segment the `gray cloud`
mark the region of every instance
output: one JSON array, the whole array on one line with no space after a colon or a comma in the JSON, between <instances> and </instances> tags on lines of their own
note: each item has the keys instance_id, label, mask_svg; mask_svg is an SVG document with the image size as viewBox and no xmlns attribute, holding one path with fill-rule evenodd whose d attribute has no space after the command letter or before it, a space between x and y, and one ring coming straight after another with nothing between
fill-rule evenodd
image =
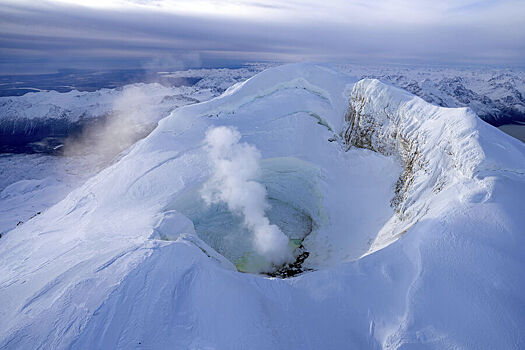
<instances>
[{"instance_id":1,"label":"gray cloud","mask_svg":"<svg viewBox=\"0 0 525 350\"><path fill-rule=\"evenodd\" d=\"M114 6L104 7L79 6L62 1L4 1L0 2L0 67L2 71L24 70L25 66L40 62L45 68L104 66L138 67L149 61L172 56L199 55L199 62L240 62L248 60L294 61L299 60L412 61L435 63L488 63L516 65L525 61L525 26L521 17L525 10L523 1L436 1L382 0L373 3L357 1L276 1L177 1L158 0L152 1L135 1L115 0ZM232 9L228 14L224 9Z\"/></svg>"}]
</instances>

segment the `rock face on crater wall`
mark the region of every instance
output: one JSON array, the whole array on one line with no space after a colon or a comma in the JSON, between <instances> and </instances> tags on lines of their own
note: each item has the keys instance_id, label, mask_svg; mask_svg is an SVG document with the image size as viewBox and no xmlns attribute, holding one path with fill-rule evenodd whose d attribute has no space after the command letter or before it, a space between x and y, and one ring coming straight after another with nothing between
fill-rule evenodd
<instances>
[{"instance_id":1,"label":"rock face on crater wall","mask_svg":"<svg viewBox=\"0 0 525 350\"><path fill-rule=\"evenodd\" d=\"M346 147L365 148L384 155L396 157L404 167L395 187L395 195L391 200L391 206L396 209L396 214L378 236L377 243L390 235L392 239L405 232L413 224L424 217L430 203L445 188L455 183L479 179L507 171L521 174L525 173L525 159L519 145L514 142L505 148L505 152L498 156L488 157L483 145L494 144L500 133L480 120L470 108L459 108L453 109L434 106L407 92L387 85L375 79L363 79L355 84L350 96L350 100L341 136Z\"/></svg>"}]
</instances>

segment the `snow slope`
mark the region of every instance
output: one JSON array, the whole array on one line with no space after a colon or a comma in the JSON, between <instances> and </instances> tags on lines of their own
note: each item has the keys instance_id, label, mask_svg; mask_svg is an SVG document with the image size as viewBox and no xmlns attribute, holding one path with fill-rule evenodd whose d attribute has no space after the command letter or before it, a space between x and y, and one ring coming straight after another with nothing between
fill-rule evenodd
<instances>
[{"instance_id":1,"label":"snow slope","mask_svg":"<svg viewBox=\"0 0 525 350\"><path fill-rule=\"evenodd\" d=\"M43 152L38 154L0 154L0 235L61 200L73 189L111 163L119 153L151 131L159 120L181 105L199 102L195 97L208 100L215 95L195 88L188 89L187 94L180 94L182 88L169 88L156 84L136 84L126 86L121 89L105 89L95 92L79 92L75 91L67 93L45 92L4 99L10 107L6 110L0 107L1 112L0 124L6 127L0 133L0 150L16 151ZM66 156L47 155L48 153L59 153ZM20 105L27 105L26 109Z\"/></svg>"},{"instance_id":2,"label":"snow slope","mask_svg":"<svg viewBox=\"0 0 525 350\"><path fill-rule=\"evenodd\" d=\"M72 91L65 93L46 91L15 97L0 97L0 152L17 152L18 154L0 153L0 235L8 231L64 198L69 192L112 162L115 156L139 139L145 136L155 127L157 122L178 107L211 99L223 92L230 86L253 75L263 68L258 66L242 69L222 69L194 70L170 73L200 79L196 85L170 87L159 84L133 84L114 89L103 89L93 92ZM64 157L49 156L45 153L68 155ZM27 155L19 152L40 153Z\"/></svg>"},{"instance_id":3,"label":"snow slope","mask_svg":"<svg viewBox=\"0 0 525 350\"><path fill-rule=\"evenodd\" d=\"M525 346L524 269L525 218L521 214L525 189L525 145L478 119L469 109L451 109L433 106L401 90L374 80L360 81L322 66L299 64L270 68L208 102L178 108L118 162L98 174L53 207L6 234L0 241L0 348L66 348L303 349L307 348L417 349L518 349ZM267 216L291 236L311 223L303 244L310 254L303 266L314 270L286 280L236 272L233 262L250 247L235 218L219 207L209 210L197 194L211 171L203 140L208 128L221 125L237 127L244 141L258 148L262 155L260 180L273 201Z\"/></svg>"},{"instance_id":4,"label":"snow slope","mask_svg":"<svg viewBox=\"0 0 525 350\"><path fill-rule=\"evenodd\" d=\"M61 157L39 154L0 154L0 234L4 234L20 224L37 215L66 197L66 195L96 173L100 168L105 166L104 162L97 163L90 157L81 156Z\"/></svg>"}]
</instances>

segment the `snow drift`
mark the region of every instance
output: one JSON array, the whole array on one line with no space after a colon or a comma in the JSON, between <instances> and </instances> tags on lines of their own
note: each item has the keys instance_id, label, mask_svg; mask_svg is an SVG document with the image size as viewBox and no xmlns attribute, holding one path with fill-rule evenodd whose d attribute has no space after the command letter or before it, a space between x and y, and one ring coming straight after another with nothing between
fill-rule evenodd
<instances>
[{"instance_id":1,"label":"snow drift","mask_svg":"<svg viewBox=\"0 0 525 350\"><path fill-rule=\"evenodd\" d=\"M0 240L0 347L15 348L239 348L266 349L340 348L383 349L501 348L516 349L525 347L523 306L525 219L521 213L525 189L525 145L479 120L470 110L435 107L407 93L374 80L359 81L322 66L299 64L272 68L226 91L220 98L176 110L117 163L101 172L52 208L10 232ZM287 280L236 272L235 259L254 247L241 239L242 223L219 205L207 210L199 191L215 172L203 140L210 127L235 126L243 141L260 150L260 183L266 188L270 205L264 215L284 233L297 231L309 255L302 265L308 272Z\"/></svg>"}]
</instances>

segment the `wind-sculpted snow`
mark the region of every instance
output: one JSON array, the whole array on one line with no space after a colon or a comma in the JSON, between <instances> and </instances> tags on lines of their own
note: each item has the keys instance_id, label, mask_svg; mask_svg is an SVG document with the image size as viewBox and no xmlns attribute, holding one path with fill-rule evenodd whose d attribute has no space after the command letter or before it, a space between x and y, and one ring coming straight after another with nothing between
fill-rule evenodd
<instances>
[{"instance_id":1,"label":"wind-sculpted snow","mask_svg":"<svg viewBox=\"0 0 525 350\"><path fill-rule=\"evenodd\" d=\"M525 193L525 145L478 119L470 110L435 107L407 93L374 80L358 81L322 66L299 64L269 68L214 100L177 109L116 163L93 177L64 200L0 238L0 348L198 348L303 349L314 348L399 349L519 349L525 347L524 293L525 269L522 203ZM209 129L224 126L237 128L241 142L254 146L260 153L260 173L256 181L266 188L270 205L265 216L289 238L301 240L308 257L302 263L305 273L286 279L237 272L234 267L253 250L251 236L241 220L223 203L206 204L201 197L202 188L213 176L215 168L204 140Z\"/></svg>"}]
</instances>

